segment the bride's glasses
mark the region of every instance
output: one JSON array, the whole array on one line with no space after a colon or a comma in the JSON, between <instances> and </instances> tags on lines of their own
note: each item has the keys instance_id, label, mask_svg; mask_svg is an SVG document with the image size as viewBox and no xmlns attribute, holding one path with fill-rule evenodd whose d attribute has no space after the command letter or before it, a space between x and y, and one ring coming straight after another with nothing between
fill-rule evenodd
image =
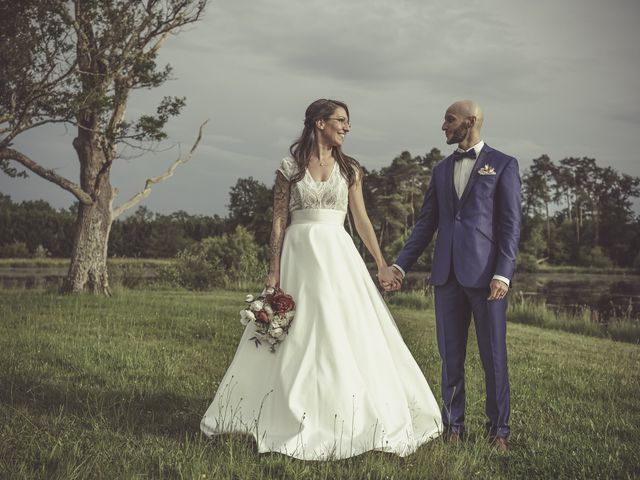
<instances>
[{"instance_id":1,"label":"bride's glasses","mask_svg":"<svg viewBox=\"0 0 640 480\"><path fill-rule=\"evenodd\" d=\"M335 120L339 122L342 126L346 126L350 128L351 128L351 124L349 120L343 117L328 117L327 120Z\"/></svg>"}]
</instances>

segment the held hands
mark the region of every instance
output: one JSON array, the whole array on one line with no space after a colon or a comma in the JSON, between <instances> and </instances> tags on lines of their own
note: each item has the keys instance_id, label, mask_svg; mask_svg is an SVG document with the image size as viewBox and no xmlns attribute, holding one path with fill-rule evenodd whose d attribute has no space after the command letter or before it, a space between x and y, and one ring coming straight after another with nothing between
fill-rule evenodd
<instances>
[{"instance_id":1,"label":"held hands","mask_svg":"<svg viewBox=\"0 0 640 480\"><path fill-rule=\"evenodd\" d=\"M392 266L387 266L380 269L377 274L378 280L382 288L386 291L396 291L400 289L402 285L403 277L401 272L396 268Z\"/></svg>"},{"instance_id":2,"label":"held hands","mask_svg":"<svg viewBox=\"0 0 640 480\"><path fill-rule=\"evenodd\" d=\"M492 279L490 283L490 294L487 300L496 300L505 298L505 297L508 292L509 288L507 284L500 280L496 279Z\"/></svg>"}]
</instances>

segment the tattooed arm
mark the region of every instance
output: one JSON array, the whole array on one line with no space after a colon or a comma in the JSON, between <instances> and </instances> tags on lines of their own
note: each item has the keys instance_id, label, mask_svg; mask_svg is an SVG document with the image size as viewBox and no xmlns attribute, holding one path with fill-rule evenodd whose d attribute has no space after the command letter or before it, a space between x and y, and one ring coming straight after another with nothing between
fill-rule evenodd
<instances>
[{"instance_id":1,"label":"tattooed arm","mask_svg":"<svg viewBox=\"0 0 640 480\"><path fill-rule=\"evenodd\" d=\"M266 287L275 287L279 286L280 278L280 259L289 210L290 183L279 170L276 175L276 180L274 190L274 203L272 227L269 252L270 258L270 263L269 272L265 280Z\"/></svg>"}]
</instances>

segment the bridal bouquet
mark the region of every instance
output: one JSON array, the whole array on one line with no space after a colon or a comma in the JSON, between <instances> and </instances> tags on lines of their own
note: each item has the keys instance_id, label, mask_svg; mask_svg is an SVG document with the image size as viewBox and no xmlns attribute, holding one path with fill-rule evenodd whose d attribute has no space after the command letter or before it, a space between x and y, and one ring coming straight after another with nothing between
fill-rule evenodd
<instances>
[{"instance_id":1,"label":"bridal bouquet","mask_svg":"<svg viewBox=\"0 0 640 480\"><path fill-rule=\"evenodd\" d=\"M270 351L275 353L277 347L284 339L289 329L295 313L295 303L292 297L279 289L267 289L256 298L250 294L245 297L245 301L248 305L246 308L240 311L240 322L245 326L251 322L255 324L255 335L248 340L254 341L256 347L260 346L264 341L270 345Z\"/></svg>"}]
</instances>

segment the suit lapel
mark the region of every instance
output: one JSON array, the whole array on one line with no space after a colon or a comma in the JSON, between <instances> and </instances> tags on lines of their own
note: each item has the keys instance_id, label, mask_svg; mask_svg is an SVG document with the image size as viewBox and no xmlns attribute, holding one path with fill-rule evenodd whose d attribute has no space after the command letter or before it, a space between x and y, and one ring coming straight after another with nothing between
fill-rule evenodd
<instances>
[{"instance_id":1,"label":"suit lapel","mask_svg":"<svg viewBox=\"0 0 640 480\"><path fill-rule=\"evenodd\" d=\"M486 158L492 149L485 144L483 148L477 158L472 169L470 176L461 198L459 207L460 211L463 207L465 202L478 179L479 176L478 171L481 165L485 162Z\"/></svg>"}]
</instances>

